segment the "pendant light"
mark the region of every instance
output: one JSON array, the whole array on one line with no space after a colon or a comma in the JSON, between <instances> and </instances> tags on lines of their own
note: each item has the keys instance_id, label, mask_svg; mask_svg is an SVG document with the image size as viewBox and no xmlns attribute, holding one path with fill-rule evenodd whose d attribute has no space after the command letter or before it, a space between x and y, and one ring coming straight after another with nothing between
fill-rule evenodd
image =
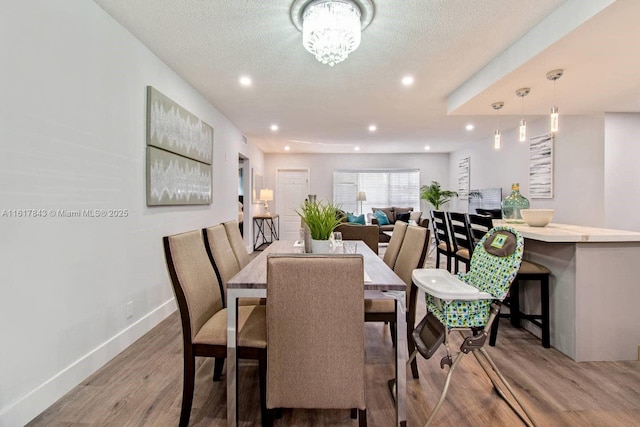
<instances>
[{"instance_id":1,"label":"pendant light","mask_svg":"<svg viewBox=\"0 0 640 427\"><path fill-rule=\"evenodd\" d=\"M521 119L519 129L519 141L522 142L526 141L527 137L527 131L526 122L524 119L524 97L530 93L530 88L521 88L516 91L516 95L521 98Z\"/></svg>"},{"instance_id":2,"label":"pendant light","mask_svg":"<svg viewBox=\"0 0 640 427\"><path fill-rule=\"evenodd\" d=\"M504 106L504 102L497 102L492 104L493 109L496 111L496 123L497 123L495 132L494 137L494 149L500 149L501 147L501 134L499 128L499 117L498 113L500 109Z\"/></svg>"},{"instance_id":3,"label":"pendant light","mask_svg":"<svg viewBox=\"0 0 640 427\"><path fill-rule=\"evenodd\" d=\"M555 86L555 82L563 75L563 69L557 69L548 72L546 76L549 80L553 81L554 86L553 105L551 109L550 120L550 130L553 134L558 131L558 126L559 118L558 109L555 104L556 100Z\"/></svg>"}]
</instances>

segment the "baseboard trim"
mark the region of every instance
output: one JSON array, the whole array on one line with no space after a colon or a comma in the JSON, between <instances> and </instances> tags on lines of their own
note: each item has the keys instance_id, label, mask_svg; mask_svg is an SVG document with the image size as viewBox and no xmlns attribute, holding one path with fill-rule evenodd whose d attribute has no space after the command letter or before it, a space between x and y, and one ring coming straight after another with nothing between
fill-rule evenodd
<instances>
[{"instance_id":1,"label":"baseboard trim","mask_svg":"<svg viewBox=\"0 0 640 427\"><path fill-rule=\"evenodd\" d=\"M177 309L173 297L110 339L88 353L37 387L3 410L0 414L0 426L13 426L24 425L33 419L81 382L96 371L170 315Z\"/></svg>"}]
</instances>

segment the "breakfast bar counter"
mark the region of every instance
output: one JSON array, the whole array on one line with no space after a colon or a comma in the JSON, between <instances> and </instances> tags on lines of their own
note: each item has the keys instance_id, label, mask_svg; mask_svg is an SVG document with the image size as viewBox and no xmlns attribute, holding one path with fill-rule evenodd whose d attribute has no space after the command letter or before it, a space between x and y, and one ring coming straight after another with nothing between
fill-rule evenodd
<instances>
[{"instance_id":1,"label":"breakfast bar counter","mask_svg":"<svg viewBox=\"0 0 640 427\"><path fill-rule=\"evenodd\" d=\"M544 227L531 227L525 224L510 224L525 236L525 259L545 265L552 271L550 291L550 307L551 345L577 361L636 360L640 349L640 281L634 265L640 261L640 233L636 232L551 223ZM539 291L533 286L524 286L521 290L521 307L526 312L540 312ZM523 320L523 325L537 334L536 327ZM503 222L493 221L496 225Z\"/></svg>"}]
</instances>

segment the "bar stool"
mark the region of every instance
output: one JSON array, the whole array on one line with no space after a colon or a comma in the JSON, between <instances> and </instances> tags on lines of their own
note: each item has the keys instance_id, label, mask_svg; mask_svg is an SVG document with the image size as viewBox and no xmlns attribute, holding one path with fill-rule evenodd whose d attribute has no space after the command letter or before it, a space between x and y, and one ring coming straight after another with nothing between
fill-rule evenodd
<instances>
[{"instance_id":1,"label":"bar stool","mask_svg":"<svg viewBox=\"0 0 640 427\"><path fill-rule=\"evenodd\" d=\"M550 347L549 302L549 279L551 272L548 268L540 264L525 260L522 260L518 273L503 304L510 308L510 314L500 312L498 318L510 318L511 324L516 327L520 327L522 318L528 321L541 328L542 334L542 344L545 349ZM520 310L519 299L520 281L540 281L540 286L541 314L525 314ZM467 217L473 239L477 242L492 226L492 219L488 217L474 214L468 214ZM499 323L499 319L496 319L492 325L489 343L491 346L495 346Z\"/></svg>"},{"instance_id":2,"label":"bar stool","mask_svg":"<svg viewBox=\"0 0 640 427\"><path fill-rule=\"evenodd\" d=\"M544 348L550 348L549 304L549 279L551 272L548 268L540 264L529 261L523 260L517 275L510 289L508 298L509 302L505 305L509 306L510 310L509 314L500 313L500 317L509 317L512 325L516 327L520 327L522 318L541 328L542 334L542 344ZM519 301L520 281L539 281L540 285L541 314L529 314L523 313L520 309ZM498 319L492 324L489 346L495 346L499 323Z\"/></svg>"}]
</instances>

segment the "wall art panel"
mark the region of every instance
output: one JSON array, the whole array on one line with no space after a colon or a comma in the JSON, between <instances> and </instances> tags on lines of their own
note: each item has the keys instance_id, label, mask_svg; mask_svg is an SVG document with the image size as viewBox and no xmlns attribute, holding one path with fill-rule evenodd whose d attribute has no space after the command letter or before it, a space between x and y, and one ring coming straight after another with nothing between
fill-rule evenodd
<instances>
[{"instance_id":1,"label":"wall art panel","mask_svg":"<svg viewBox=\"0 0 640 427\"><path fill-rule=\"evenodd\" d=\"M213 128L151 86L147 86L147 145L153 146L208 164L212 164L213 148Z\"/></svg>"},{"instance_id":2,"label":"wall art panel","mask_svg":"<svg viewBox=\"0 0 640 427\"><path fill-rule=\"evenodd\" d=\"M530 138L530 160L529 183L529 197L533 199L544 199L553 198L553 141L554 139L552 134L546 134Z\"/></svg>"},{"instance_id":3,"label":"wall art panel","mask_svg":"<svg viewBox=\"0 0 640 427\"><path fill-rule=\"evenodd\" d=\"M147 151L147 205L151 206L164 205L187 205L210 204L212 199L212 173L211 166L176 154L148 146Z\"/></svg>"}]
</instances>

